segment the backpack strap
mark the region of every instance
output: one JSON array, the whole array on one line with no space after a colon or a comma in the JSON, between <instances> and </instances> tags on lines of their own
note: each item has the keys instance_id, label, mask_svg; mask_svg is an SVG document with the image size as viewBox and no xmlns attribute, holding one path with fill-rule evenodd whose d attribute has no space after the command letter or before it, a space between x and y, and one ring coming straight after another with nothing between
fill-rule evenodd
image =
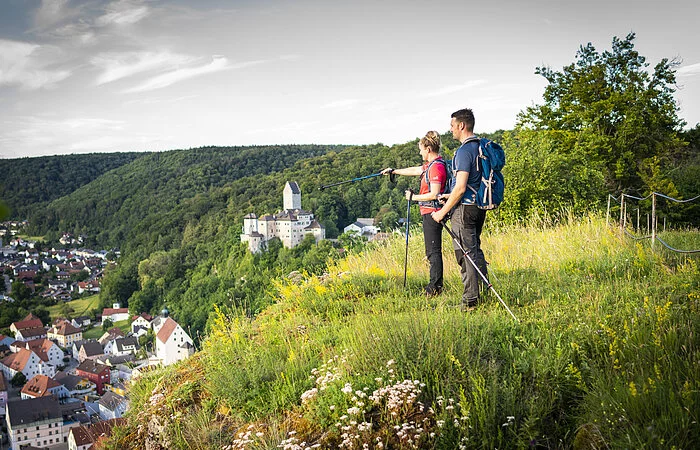
<instances>
[{"instance_id":1,"label":"backpack strap","mask_svg":"<svg viewBox=\"0 0 700 450\"><path fill-rule=\"evenodd\" d=\"M433 164L437 162L441 163L445 166L445 170L447 174L447 162L440 156L429 163L426 169L423 173L427 185L430 190L429 171ZM434 200L424 201L418 202L419 206L438 208L440 208L440 204L436 199ZM443 187L441 187L441 193L443 192L449 180L445 180L445 183Z\"/></svg>"},{"instance_id":2,"label":"backpack strap","mask_svg":"<svg viewBox=\"0 0 700 450\"><path fill-rule=\"evenodd\" d=\"M481 150L481 140L478 136L474 135L466 139L462 144L463 145L472 142L479 142L479 158L477 158L477 171L482 172L479 168L479 165L482 153ZM468 184L467 183L467 188L472 191L473 195L473 201L471 202L463 200L459 203L464 204L470 204L468 205L476 204L476 197L478 194L477 190ZM452 159L452 166L454 171L455 164L456 151Z\"/></svg>"}]
</instances>

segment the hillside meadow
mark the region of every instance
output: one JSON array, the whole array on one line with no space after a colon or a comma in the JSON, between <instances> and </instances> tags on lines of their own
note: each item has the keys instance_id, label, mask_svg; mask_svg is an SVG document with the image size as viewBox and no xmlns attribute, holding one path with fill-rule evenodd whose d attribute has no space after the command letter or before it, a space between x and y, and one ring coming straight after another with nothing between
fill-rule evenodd
<instances>
[{"instance_id":1,"label":"hillside meadow","mask_svg":"<svg viewBox=\"0 0 700 450\"><path fill-rule=\"evenodd\" d=\"M421 293L429 275L418 228L410 236L407 289L403 288L404 240L399 236L331 264L326 275L277 280L268 293L274 303L254 318L220 304L201 351L183 363L146 374L132 388L128 425L116 431L105 448L195 449L414 448L696 448L700 443L698 420L700 377L700 273L697 256L679 256L623 236L598 216L586 216L554 225L533 219L528 226L489 228L482 238L494 286L520 321L514 321L491 293L474 312L464 313L458 308L461 284L449 241L445 235L446 292L428 301Z\"/></svg>"}]
</instances>

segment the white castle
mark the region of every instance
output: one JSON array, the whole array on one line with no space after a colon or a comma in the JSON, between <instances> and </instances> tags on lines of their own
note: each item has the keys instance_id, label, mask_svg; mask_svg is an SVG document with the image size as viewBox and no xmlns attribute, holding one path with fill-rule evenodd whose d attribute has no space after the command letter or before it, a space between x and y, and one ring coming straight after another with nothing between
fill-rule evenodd
<instances>
[{"instance_id":1,"label":"white castle","mask_svg":"<svg viewBox=\"0 0 700 450\"><path fill-rule=\"evenodd\" d=\"M241 237L241 242L247 242L249 250L253 253L257 253L266 247L266 243L275 237L280 239L285 247L292 248L298 245L307 234L313 234L317 243L325 237L325 229L314 217L313 213L301 209L301 192L297 182L286 182L283 192L283 210L273 215L265 215L259 218L255 214L251 213L245 216Z\"/></svg>"}]
</instances>

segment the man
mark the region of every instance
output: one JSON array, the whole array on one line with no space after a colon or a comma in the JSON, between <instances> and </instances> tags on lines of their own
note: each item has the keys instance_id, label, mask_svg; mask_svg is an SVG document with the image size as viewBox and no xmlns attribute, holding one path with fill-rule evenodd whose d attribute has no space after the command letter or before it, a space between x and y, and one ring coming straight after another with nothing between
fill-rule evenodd
<instances>
[{"instance_id":1,"label":"man","mask_svg":"<svg viewBox=\"0 0 700 450\"><path fill-rule=\"evenodd\" d=\"M432 214L433 219L439 223L443 221L448 213L452 210L451 221L452 230L458 238L465 250L483 274L487 275L486 262L482 251L480 238L486 215L486 211L476 207L475 198L481 179L478 163L479 151L479 141L473 132L475 120L471 109L462 109L451 114L450 129L454 138L463 144L456 151L453 161L454 186L443 207ZM479 282L480 278L474 266L454 242L455 254L459 265L464 288L462 296L462 309L466 311L472 310L479 303Z\"/></svg>"}]
</instances>

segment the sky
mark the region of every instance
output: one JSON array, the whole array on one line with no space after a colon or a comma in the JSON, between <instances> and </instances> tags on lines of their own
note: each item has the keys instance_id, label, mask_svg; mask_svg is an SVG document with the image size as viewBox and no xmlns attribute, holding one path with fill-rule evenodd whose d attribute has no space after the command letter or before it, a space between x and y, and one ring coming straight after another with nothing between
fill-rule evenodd
<instances>
[{"instance_id":1,"label":"sky","mask_svg":"<svg viewBox=\"0 0 700 450\"><path fill-rule=\"evenodd\" d=\"M534 72L538 65L558 70L574 61L579 46L591 42L599 52L610 49L613 37L636 33L635 48L653 66L663 58L680 60L677 73L679 114L691 127L700 122L700 3L696 0L591 0L587 1L551 0L346 1L324 0L0 0L0 158L124 151L152 151L209 146L292 144L392 144L409 142L431 130L447 132L451 113L466 106L474 109L477 133L513 128L518 112L541 101L546 81Z\"/></svg>"}]
</instances>

